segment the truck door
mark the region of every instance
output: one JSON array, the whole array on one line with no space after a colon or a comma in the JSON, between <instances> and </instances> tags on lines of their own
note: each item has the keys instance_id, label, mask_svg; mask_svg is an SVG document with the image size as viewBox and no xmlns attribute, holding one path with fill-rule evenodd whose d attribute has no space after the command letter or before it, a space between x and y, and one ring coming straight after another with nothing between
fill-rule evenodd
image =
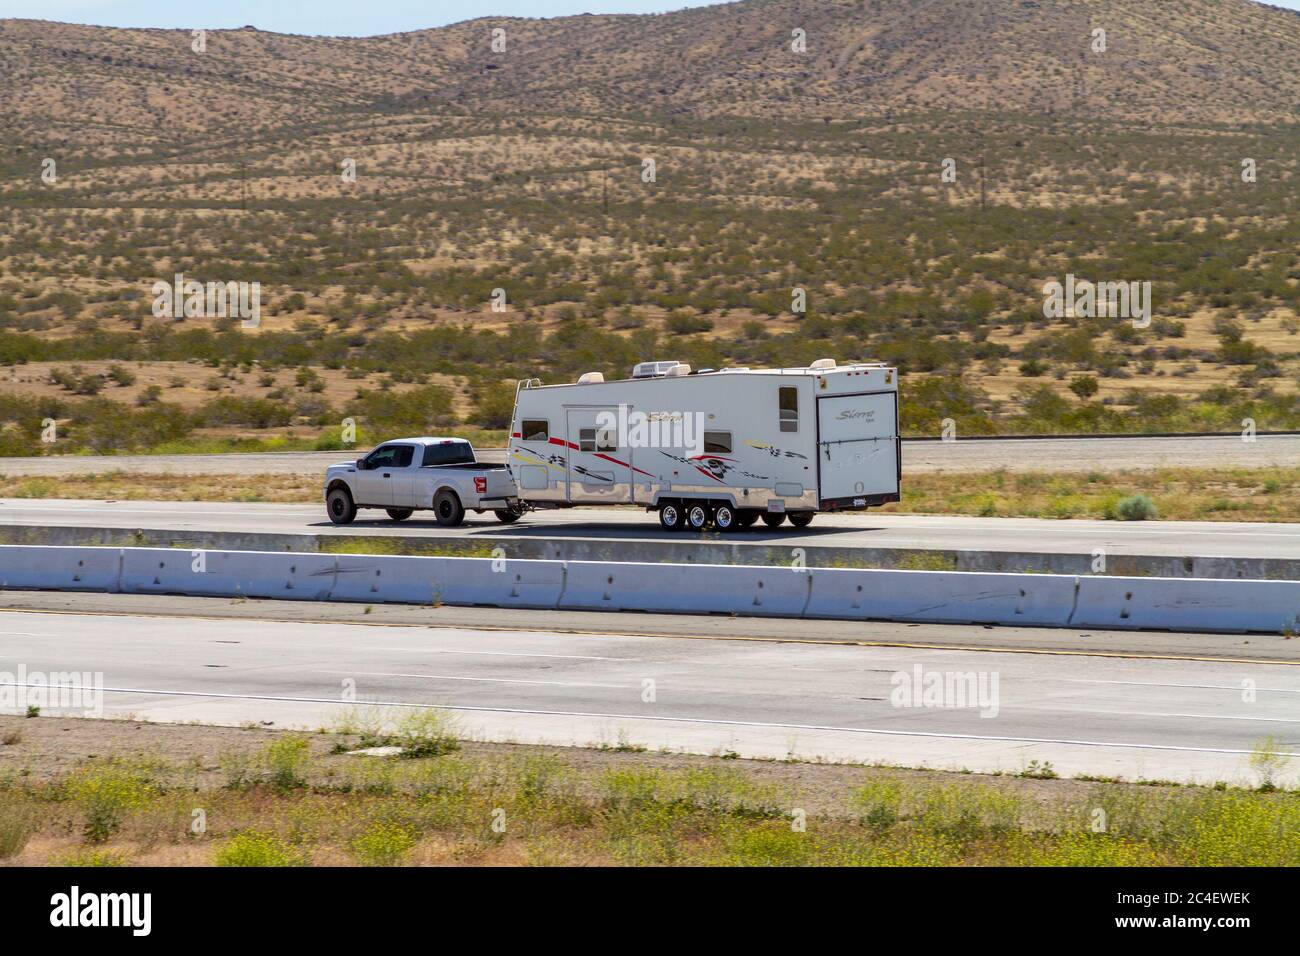
<instances>
[{"instance_id":1,"label":"truck door","mask_svg":"<svg viewBox=\"0 0 1300 956\"><path fill-rule=\"evenodd\" d=\"M820 397L817 401L818 421L819 496L823 502L832 499L851 499L882 494L897 494L899 487L898 467L899 456L895 391L878 393Z\"/></svg>"},{"instance_id":2,"label":"truck door","mask_svg":"<svg viewBox=\"0 0 1300 956\"><path fill-rule=\"evenodd\" d=\"M365 457L367 468L356 472L356 504L388 507L393 505L393 476L403 448L407 449L408 458L411 450L410 446L387 444L379 447Z\"/></svg>"},{"instance_id":3,"label":"truck door","mask_svg":"<svg viewBox=\"0 0 1300 956\"><path fill-rule=\"evenodd\" d=\"M617 429L601 427L601 413L607 413L610 419L617 421L618 408L581 407L566 409L566 500L576 503L629 503L633 501L632 452L631 448L620 448Z\"/></svg>"},{"instance_id":4,"label":"truck door","mask_svg":"<svg viewBox=\"0 0 1300 956\"><path fill-rule=\"evenodd\" d=\"M418 454L422 450L414 446L402 445L396 455L391 469L385 469L391 472L391 502L394 507L421 508L430 506L431 501L416 500L418 490L422 483L418 480L422 477L421 468L422 461Z\"/></svg>"}]
</instances>

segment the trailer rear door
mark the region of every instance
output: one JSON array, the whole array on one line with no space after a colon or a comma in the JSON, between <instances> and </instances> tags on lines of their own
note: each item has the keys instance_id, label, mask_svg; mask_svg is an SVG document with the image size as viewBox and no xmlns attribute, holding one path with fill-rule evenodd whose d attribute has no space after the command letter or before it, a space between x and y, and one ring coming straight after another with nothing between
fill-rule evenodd
<instances>
[{"instance_id":1,"label":"trailer rear door","mask_svg":"<svg viewBox=\"0 0 1300 956\"><path fill-rule=\"evenodd\" d=\"M899 490L899 444L897 432L897 392L818 397L819 496L824 504L832 500L843 507L862 506L856 500L881 495L897 495Z\"/></svg>"}]
</instances>

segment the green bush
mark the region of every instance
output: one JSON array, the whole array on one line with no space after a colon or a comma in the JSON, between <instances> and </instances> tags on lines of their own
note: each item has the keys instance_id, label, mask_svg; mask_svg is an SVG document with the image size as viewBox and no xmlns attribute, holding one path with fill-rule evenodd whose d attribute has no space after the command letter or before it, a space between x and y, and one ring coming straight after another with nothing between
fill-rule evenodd
<instances>
[{"instance_id":1,"label":"green bush","mask_svg":"<svg viewBox=\"0 0 1300 956\"><path fill-rule=\"evenodd\" d=\"M378 822L372 824L351 842L351 850L361 863L371 866L394 866L400 864L416 843L414 833L407 828L394 824Z\"/></svg>"},{"instance_id":2,"label":"green bush","mask_svg":"<svg viewBox=\"0 0 1300 956\"><path fill-rule=\"evenodd\" d=\"M1114 507L1113 512L1110 516L1114 519L1129 521L1153 520L1158 518L1158 510L1151 498L1144 494L1138 493L1121 499Z\"/></svg>"},{"instance_id":3,"label":"green bush","mask_svg":"<svg viewBox=\"0 0 1300 956\"><path fill-rule=\"evenodd\" d=\"M217 850L214 861L217 867L289 867L303 864L302 854L275 835L254 831L249 831L234 836Z\"/></svg>"}]
</instances>

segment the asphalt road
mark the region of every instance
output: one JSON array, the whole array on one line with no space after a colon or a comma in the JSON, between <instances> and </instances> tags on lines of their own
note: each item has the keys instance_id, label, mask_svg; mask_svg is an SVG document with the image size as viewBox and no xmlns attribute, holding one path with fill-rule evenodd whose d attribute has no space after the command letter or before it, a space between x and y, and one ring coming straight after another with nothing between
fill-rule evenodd
<instances>
[{"instance_id":1,"label":"asphalt road","mask_svg":"<svg viewBox=\"0 0 1300 956\"><path fill-rule=\"evenodd\" d=\"M864 547L1090 554L1099 547L1109 555L1132 554L1300 559L1300 523L1136 522L868 514L818 515L811 526L798 531L787 525L772 532L761 525L717 540L797 546ZM197 530L294 534L409 535L429 538L491 536L616 540L685 540L686 534L661 531L654 516L636 508L608 509L587 508L531 513L513 526L502 525L490 515L468 515L465 526L445 529L420 513L404 523L391 522L378 511L362 512L362 518L348 526L333 526L325 516L323 506L249 503L110 501L35 499L0 499L0 524L189 531Z\"/></svg>"},{"instance_id":2,"label":"asphalt road","mask_svg":"<svg viewBox=\"0 0 1300 956\"><path fill-rule=\"evenodd\" d=\"M647 634L645 616L607 615L603 632L557 630L552 615L538 614L534 623L499 626L495 611L480 609L480 621L443 626L260 620L214 612L204 616L0 611L0 671L82 671L102 674L105 716L232 724L253 721L308 728L328 727L350 708L378 706L394 716L415 707L444 707L454 714L460 734L481 739L568 745L619 744L750 757L849 760L989 772L1023 770L1032 760L1049 761L1061 775L1093 774L1152 779L1252 781L1249 753L1269 734L1287 754L1300 757L1300 667L1293 663L1207 661L1183 658L1115 657L905 646L871 646L775 639L739 640ZM929 674L972 674L983 692L966 707L905 705L896 695L900 680L925 680ZM984 636L984 628L967 628L971 640Z\"/></svg>"},{"instance_id":3,"label":"asphalt road","mask_svg":"<svg viewBox=\"0 0 1300 956\"><path fill-rule=\"evenodd\" d=\"M1300 467L1300 436L1259 436L1251 443L1234 436L1155 438L1037 439L1008 439L944 442L936 440L905 441L903 451L904 477L907 473L1012 471L1105 472L1172 467ZM0 459L0 476L99 474L109 472L245 475L266 474L322 475L326 466L362 453L320 452L207 455L181 455L59 456ZM482 461L503 462L503 449L479 449Z\"/></svg>"}]
</instances>

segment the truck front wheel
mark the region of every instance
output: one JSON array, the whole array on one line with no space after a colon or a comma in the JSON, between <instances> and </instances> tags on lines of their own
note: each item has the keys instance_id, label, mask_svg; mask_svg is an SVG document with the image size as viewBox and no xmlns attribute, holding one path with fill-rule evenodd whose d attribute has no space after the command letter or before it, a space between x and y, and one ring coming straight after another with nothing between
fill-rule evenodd
<instances>
[{"instance_id":1,"label":"truck front wheel","mask_svg":"<svg viewBox=\"0 0 1300 956\"><path fill-rule=\"evenodd\" d=\"M349 492L345 488L339 487L331 490L327 495L326 500L327 513L332 523L342 525L351 523L356 517L357 509Z\"/></svg>"},{"instance_id":2,"label":"truck front wheel","mask_svg":"<svg viewBox=\"0 0 1300 956\"><path fill-rule=\"evenodd\" d=\"M437 522L443 526L451 527L460 525L463 521L465 512L458 496L452 490L444 489L435 496L433 503L433 508Z\"/></svg>"}]
</instances>

